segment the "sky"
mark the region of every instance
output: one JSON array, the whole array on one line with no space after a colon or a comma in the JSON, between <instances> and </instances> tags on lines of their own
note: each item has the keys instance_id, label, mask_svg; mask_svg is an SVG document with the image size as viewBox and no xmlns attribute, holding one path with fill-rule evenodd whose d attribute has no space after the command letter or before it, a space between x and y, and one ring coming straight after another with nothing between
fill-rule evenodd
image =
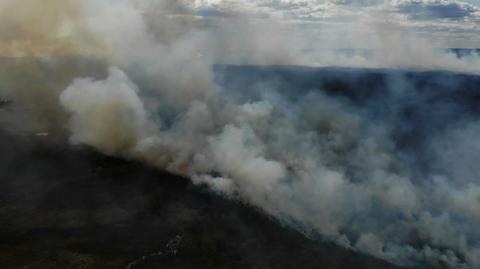
<instances>
[{"instance_id":1,"label":"sky","mask_svg":"<svg viewBox=\"0 0 480 269\"><path fill-rule=\"evenodd\" d=\"M260 20L272 20L295 25L302 33L311 38L314 44L316 37L321 36L321 40L337 40L331 46L338 47L341 43L345 47L370 47L363 37L359 40L358 36L367 36L375 32L387 32L392 31L403 32L423 38L439 47L480 47L480 0L465 0L461 1L447 0L305 0L195 0L191 5L200 16L220 16L224 17L240 15Z\"/></svg>"},{"instance_id":2,"label":"sky","mask_svg":"<svg viewBox=\"0 0 480 269\"><path fill-rule=\"evenodd\" d=\"M94 54L101 49L85 24L92 16L92 6L120 6L127 2L135 2L139 6L144 5L144 12L161 12L172 15L195 16L208 25L214 25L213 29L227 29L226 25L238 18L251 26L258 38L270 51L275 42L284 42L283 47L294 48L300 51L343 48L388 49L401 43L410 50L414 50L422 44L432 48L480 48L480 0L302 0L111 0L107 1L89 0L21 0L0 0L0 56L39 55L65 55L73 52L83 54ZM245 29L243 22L235 28ZM257 27L255 24L268 26Z\"/></svg>"}]
</instances>

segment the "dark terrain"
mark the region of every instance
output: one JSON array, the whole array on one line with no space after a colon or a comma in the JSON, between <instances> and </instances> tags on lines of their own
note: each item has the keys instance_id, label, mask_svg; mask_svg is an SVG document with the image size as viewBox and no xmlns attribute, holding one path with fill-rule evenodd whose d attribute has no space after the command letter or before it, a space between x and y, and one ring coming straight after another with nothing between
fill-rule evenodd
<instances>
[{"instance_id":1,"label":"dark terrain","mask_svg":"<svg viewBox=\"0 0 480 269\"><path fill-rule=\"evenodd\" d=\"M191 185L187 179L164 173L135 162L102 156L84 148L69 148L58 145L50 145L36 138L14 136L2 130L1 134L0 181L0 268L50 268L275 268L397 268L384 262L346 250L327 243L309 241L299 233L283 226L260 212L245 205L224 199L205 190Z\"/></svg>"}]
</instances>

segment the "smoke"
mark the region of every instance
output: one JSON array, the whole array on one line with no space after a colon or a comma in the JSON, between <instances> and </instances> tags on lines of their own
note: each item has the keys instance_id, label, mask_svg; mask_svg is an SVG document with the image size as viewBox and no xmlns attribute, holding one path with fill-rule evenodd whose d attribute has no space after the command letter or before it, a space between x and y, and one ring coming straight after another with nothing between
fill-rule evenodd
<instances>
[{"instance_id":1,"label":"smoke","mask_svg":"<svg viewBox=\"0 0 480 269\"><path fill-rule=\"evenodd\" d=\"M138 89L128 78L125 73L115 68L110 68L108 78L103 81L94 81L91 79L76 79L60 96L61 103L66 109L71 116L70 123L70 129L72 133L70 142L74 144L87 144L99 149L106 154L114 155L129 151L145 134L141 133L147 129L147 117L142 102L137 95Z\"/></svg>"},{"instance_id":2,"label":"smoke","mask_svg":"<svg viewBox=\"0 0 480 269\"><path fill-rule=\"evenodd\" d=\"M104 75L104 64L100 59L87 59L93 55L101 55L104 51L97 39L88 31L83 11L84 7L84 1L66 0L48 0L44 1L34 0L17 1L13 0L0 0L0 96L14 102L13 112L6 115L0 115L0 121L9 123L7 128L13 129L17 132L47 132L55 136L64 136L63 124L69 119L58 101L58 96L73 79L80 75L97 77Z\"/></svg>"},{"instance_id":3,"label":"smoke","mask_svg":"<svg viewBox=\"0 0 480 269\"><path fill-rule=\"evenodd\" d=\"M0 16L1 20L0 31L0 56L13 56L17 57L44 56L52 54L61 55L69 55L78 53L89 54L100 48L93 38L84 27L83 5L83 1L67 0L48 0L44 1L32 0L19 1L11 0L0 0Z\"/></svg>"},{"instance_id":4,"label":"smoke","mask_svg":"<svg viewBox=\"0 0 480 269\"><path fill-rule=\"evenodd\" d=\"M405 68L419 70L452 70L477 74L480 69L480 57L478 53L472 53L463 57L458 57L453 53L447 53L442 49L448 42L441 39L436 41L423 38L417 34L407 30L396 24L388 21L384 14L378 14L378 18L357 23L353 29L341 29L332 36L329 29L319 29L317 34L328 36L328 39L321 39L321 49L313 49L306 52L303 56L308 58L311 65L318 66L337 66L365 68ZM353 31L361 31L364 35L360 35ZM353 47L345 47L345 43ZM355 43L350 44L352 38Z\"/></svg>"},{"instance_id":5,"label":"smoke","mask_svg":"<svg viewBox=\"0 0 480 269\"><path fill-rule=\"evenodd\" d=\"M55 109L44 115L58 115L52 128L68 128L71 143L87 145L103 153L141 160L162 169L190 177L195 184L205 185L227 197L241 200L261 209L315 239L324 239L401 265L426 264L456 268L477 268L480 264L480 235L477 228L479 223L480 191L475 163L479 148L475 134L478 129L477 117L461 118L476 113L462 109L457 96L440 99L458 90L461 94L472 94L461 87L477 85L478 76L440 73L369 70L364 73L345 69L328 69L213 66L217 64L262 65L322 65L452 70L458 72L478 72L478 56L462 59L435 49L433 45L396 31L385 35L372 26L376 51L350 55L338 52L308 48L308 42L298 38L298 29L281 24L238 16L210 18L196 16L194 10L178 1L102 1L86 0L82 2L54 1L45 6L29 5L33 13L18 17L6 16L2 38L29 45L8 45L34 55L57 56L56 39L66 28L82 41L92 40L86 47L68 38L68 52L81 53L83 48L98 47L99 56L109 68L107 72L86 68L73 72L78 77L60 91L47 86L41 95L48 93L50 105L37 101L31 87L24 89L22 102ZM42 38L33 43L26 37L11 30L29 21L43 21L37 15L45 9L57 11L56 20L29 27ZM12 49L1 48L2 53L17 55ZM52 73L70 80L63 70ZM19 5L8 1L1 5ZM11 90L13 95L23 91Z\"/></svg>"}]
</instances>

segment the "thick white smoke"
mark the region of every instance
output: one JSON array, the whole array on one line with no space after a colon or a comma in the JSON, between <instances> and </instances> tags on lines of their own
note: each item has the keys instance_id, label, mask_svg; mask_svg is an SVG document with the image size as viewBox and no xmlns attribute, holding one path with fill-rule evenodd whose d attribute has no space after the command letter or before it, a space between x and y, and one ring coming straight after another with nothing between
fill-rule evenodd
<instances>
[{"instance_id":1,"label":"thick white smoke","mask_svg":"<svg viewBox=\"0 0 480 269\"><path fill-rule=\"evenodd\" d=\"M264 82L262 100L240 102L224 89L213 83L212 65L217 63L250 64L309 64L373 67L406 67L448 69L459 71L478 71L478 63L472 60L464 62L452 56L437 57L437 51L423 43L420 50L411 48L412 43L402 36L381 38L378 54L368 57L346 57L328 52L313 52L313 56L291 47L304 42L279 31L267 23L239 18L198 18L178 1L103 1L85 0L83 24L107 55L102 55L111 66L106 78L76 78L59 96L60 103L69 116L68 124L71 143L88 145L103 153L142 160L163 169L191 177L194 183L209 186L225 196L246 201L315 238L319 235L338 244L400 264L425 262L459 268L476 268L480 266L479 226L480 186L472 171L462 168L470 179L458 184L463 176L455 167L448 168L450 156L461 156L473 163L476 155L464 156L462 148L476 146L467 144L465 136L471 141L477 127L471 126L451 132L441 139L447 150L437 161L447 172L429 176L423 180L431 184L418 184L401 161L389 135L391 125L373 121L341 99L318 94L307 95L295 103L281 99L273 84Z\"/></svg>"},{"instance_id":2,"label":"thick white smoke","mask_svg":"<svg viewBox=\"0 0 480 269\"><path fill-rule=\"evenodd\" d=\"M89 78L81 79L76 79L60 96L61 103L71 116L70 123L70 129L72 133L70 142L74 144L84 144L91 145L104 153L113 155L127 152L135 147L138 142L145 137L148 127L147 116L142 103L137 94L138 89L129 79L125 73L116 68L110 68L108 79L101 81L95 81Z\"/></svg>"}]
</instances>

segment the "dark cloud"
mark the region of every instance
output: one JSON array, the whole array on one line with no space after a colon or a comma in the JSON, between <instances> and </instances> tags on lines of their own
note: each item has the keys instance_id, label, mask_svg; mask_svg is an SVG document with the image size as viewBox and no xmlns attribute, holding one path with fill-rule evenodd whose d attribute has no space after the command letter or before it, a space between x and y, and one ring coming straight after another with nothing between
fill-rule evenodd
<instances>
[{"instance_id":1,"label":"dark cloud","mask_svg":"<svg viewBox=\"0 0 480 269\"><path fill-rule=\"evenodd\" d=\"M345 5L362 6L368 6L380 4L384 2L383 0L332 0L331 2L338 5Z\"/></svg>"},{"instance_id":2,"label":"dark cloud","mask_svg":"<svg viewBox=\"0 0 480 269\"><path fill-rule=\"evenodd\" d=\"M213 8L201 8L197 10L196 9L195 15L205 17L221 17L225 15L224 13L220 11Z\"/></svg>"},{"instance_id":3,"label":"dark cloud","mask_svg":"<svg viewBox=\"0 0 480 269\"><path fill-rule=\"evenodd\" d=\"M461 20L465 18L473 15L478 9L468 4L454 2L440 1L407 1L399 5L399 11L403 13L408 14L411 19L423 20L430 19L440 19Z\"/></svg>"}]
</instances>

